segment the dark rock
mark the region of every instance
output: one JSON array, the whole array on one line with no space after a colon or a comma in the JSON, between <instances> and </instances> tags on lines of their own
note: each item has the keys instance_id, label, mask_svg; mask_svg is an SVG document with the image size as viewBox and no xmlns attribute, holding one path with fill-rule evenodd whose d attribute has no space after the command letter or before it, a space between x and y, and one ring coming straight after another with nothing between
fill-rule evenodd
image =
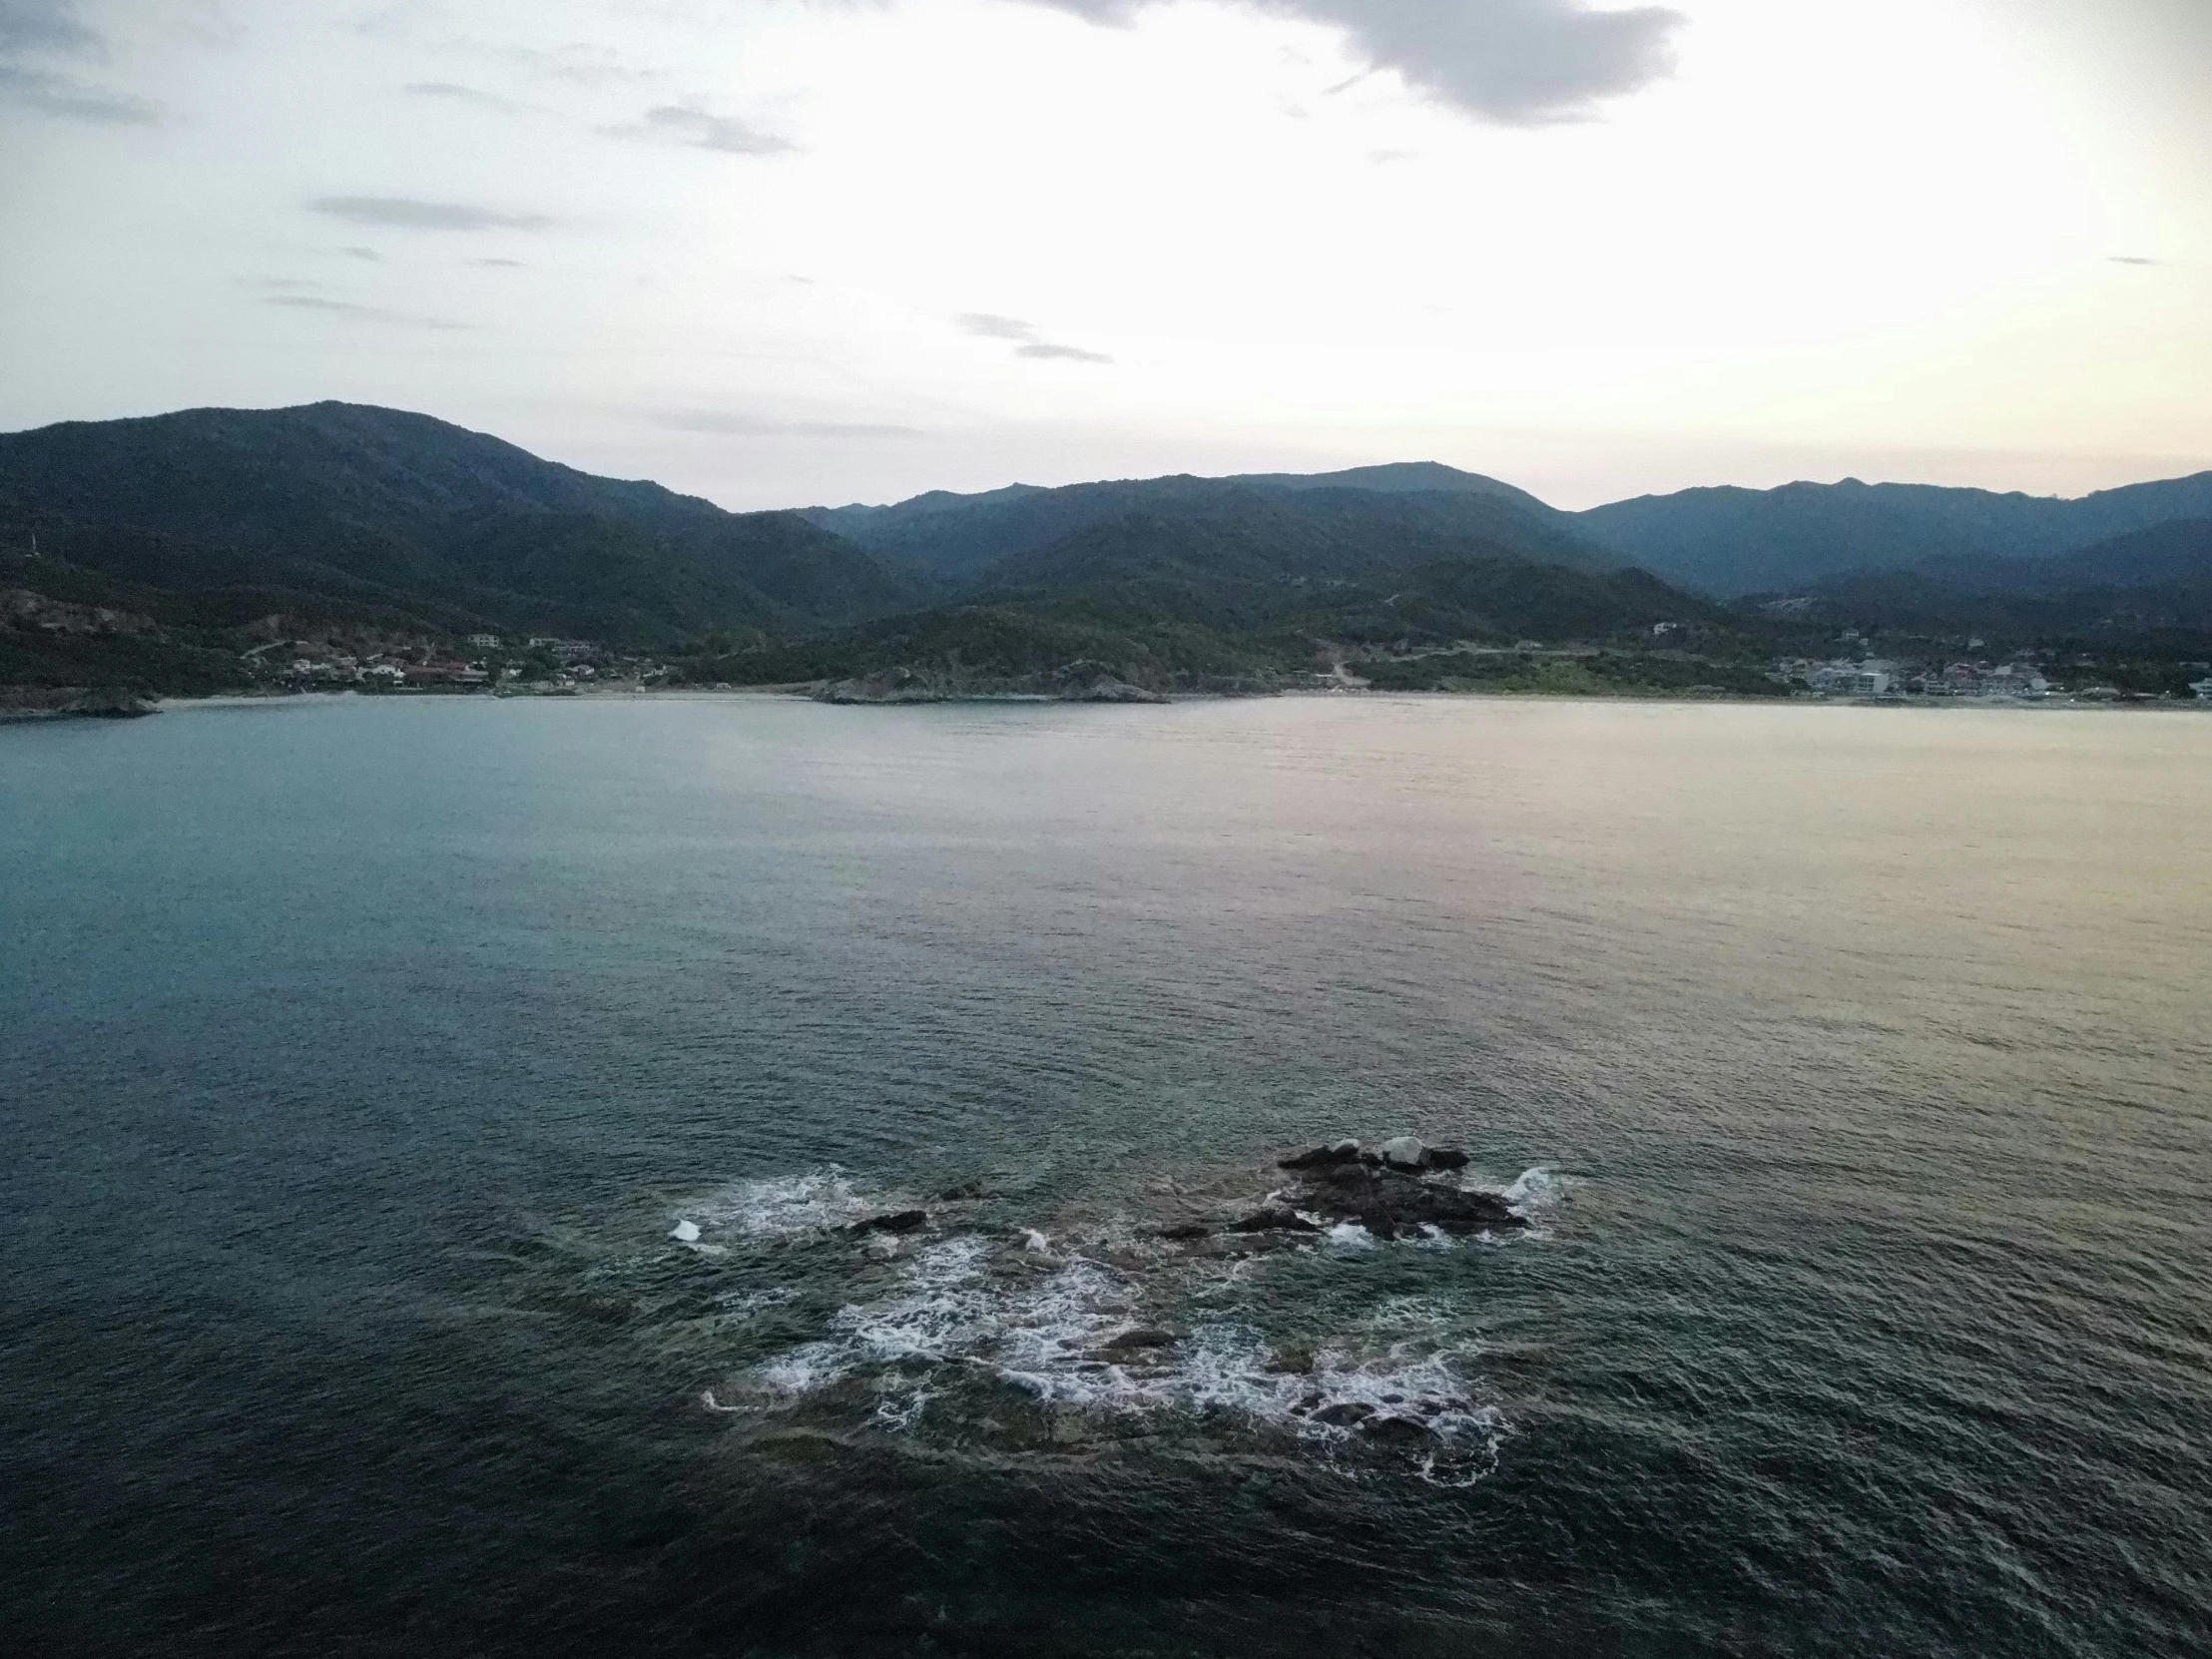
<instances>
[{"instance_id":1,"label":"dark rock","mask_svg":"<svg viewBox=\"0 0 2212 1659\"><path fill-rule=\"evenodd\" d=\"M1466 1167L1470 1161L1469 1155L1463 1151L1455 1149L1427 1148L1424 1162L1427 1168L1439 1170L1458 1170Z\"/></svg>"},{"instance_id":2,"label":"dark rock","mask_svg":"<svg viewBox=\"0 0 2212 1659\"><path fill-rule=\"evenodd\" d=\"M1358 1141L1349 1139L1280 1159L1277 1167L1290 1170L1299 1170L1360 1162L1361 1148Z\"/></svg>"},{"instance_id":3,"label":"dark rock","mask_svg":"<svg viewBox=\"0 0 2212 1659\"><path fill-rule=\"evenodd\" d=\"M1170 1347L1178 1340L1175 1334L1162 1330L1140 1329L1121 1334L1104 1344L1097 1352L1109 1356Z\"/></svg>"},{"instance_id":4,"label":"dark rock","mask_svg":"<svg viewBox=\"0 0 2212 1659\"><path fill-rule=\"evenodd\" d=\"M970 1180L948 1188L938 1195L941 1202L966 1202L980 1200L988 1196L987 1190L982 1180Z\"/></svg>"},{"instance_id":5,"label":"dark rock","mask_svg":"<svg viewBox=\"0 0 2212 1659\"><path fill-rule=\"evenodd\" d=\"M1367 1418L1360 1424L1363 1433L1380 1441L1401 1444L1414 1444L1432 1439L1435 1433L1427 1424L1416 1419L1396 1414L1377 1414Z\"/></svg>"},{"instance_id":6,"label":"dark rock","mask_svg":"<svg viewBox=\"0 0 2212 1659\"><path fill-rule=\"evenodd\" d=\"M813 693L817 701L835 704L926 703L946 701L948 693L940 686L923 678L905 667L892 667L865 677L826 683Z\"/></svg>"},{"instance_id":7,"label":"dark rock","mask_svg":"<svg viewBox=\"0 0 2212 1659\"><path fill-rule=\"evenodd\" d=\"M1113 677L1102 675L1086 686L1074 687L1060 694L1062 701L1093 703L1146 704L1165 704L1170 700L1164 695Z\"/></svg>"},{"instance_id":8,"label":"dark rock","mask_svg":"<svg viewBox=\"0 0 2212 1659\"><path fill-rule=\"evenodd\" d=\"M1201 1240L1210 1236L1211 1228L1202 1222L1175 1225L1159 1229L1156 1236L1164 1240L1183 1242Z\"/></svg>"},{"instance_id":9,"label":"dark rock","mask_svg":"<svg viewBox=\"0 0 2212 1659\"><path fill-rule=\"evenodd\" d=\"M855 1234L880 1233L904 1234L924 1227L928 1220L928 1213L920 1208L876 1215L848 1225L844 1231Z\"/></svg>"},{"instance_id":10,"label":"dark rock","mask_svg":"<svg viewBox=\"0 0 2212 1659\"><path fill-rule=\"evenodd\" d=\"M1526 1225L1501 1197L1491 1193L1467 1192L1402 1171L1357 1164L1329 1164L1304 1170L1290 1200L1297 1209L1321 1215L1332 1223L1358 1222L1380 1241L1416 1236L1427 1226L1457 1237Z\"/></svg>"},{"instance_id":11,"label":"dark rock","mask_svg":"<svg viewBox=\"0 0 2212 1659\"><path fill-rule=\"evenodd\" d=\"M1358 1425L1374 1415L1375 1407L1364 1402L1348 1401L1328 1406L1312 1413L1313 1420L1335 1426L1351 1426Z\"/></svg>"},{"instance_id":12,"label":"dark rock","mask_svg":"<svg viewBox=\"0 0 2212 1659\"><path fill-rule=\"evenodd\" d=\"M1313 1233L1323 1230L1288 1209L1268 1206L1231 1224L1230 1232L1245 1234L1278 1231Z\"/></svg>"}]
</instances>

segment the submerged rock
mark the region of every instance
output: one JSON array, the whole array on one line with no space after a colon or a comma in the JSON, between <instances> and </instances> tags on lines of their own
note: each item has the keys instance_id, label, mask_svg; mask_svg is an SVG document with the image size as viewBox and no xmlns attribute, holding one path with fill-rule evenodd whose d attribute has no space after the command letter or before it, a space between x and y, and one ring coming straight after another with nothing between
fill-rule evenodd
<instances>
[{"instance_id":1,"label":"submerged rock","mask_svg":"<svg viewBox=\"0 0 2212 1659\"><path fill-rule=\"evenodd\" d=\"M1435 1439L1435 1432L1428 1424L1418 1419L1396 1414L1376 1414L1366 1418L1360 1425L1363 1433L1377 1440L1402 1444L1412 1444Z\"/></svg>"},{"instance_id":2,"label":"submerged rock","mask_svg":"<svg viewBox=\"0 0 2212 1659\"><path fill-rule=\"evenodd\" d=\"M1277 1231L1315 1233L1322 1231L1320 1227L1289 1209L1271 1206L1255 1212L1231 1224L1230 1231L1243 1234Z\"/></svg>"},{"instance_id":3,"label":"submerged rock","mask_svg":"<svg viewBox=\"0 0 2212 1659\"><path fill-rule=\"evenodd\" d=\"M1283 1158L1278 1163L1279 1168L1296 1170L1359 1162L1362 1156L1361 1143L1354 1139L1346 1139L1335 1143Z\"/></svg>"},{"instance_id":4,"label":"submerged rock","mask_svg":"<svg viewBox=\"0 0 2212 1659\"><path fill-rule=\"evenodd\" d=\"M908 1233L927 1226L928 1213L920 1208L875 1215L850 1224L843 1230L853 1234L884 1233Z\"/></svg>"},{"instance_id":5,"label":"submerged rock","mask_svg":"<svg viewBox=\"0 0 2212 1659\"><path fill-rule=\"evenodd\" d=\"M1360 1401L1345 1401L1323 1407L1312 1413L1312 1420L1334 1426L1355 1426L1364 1422L1375 1414L1376 1406Z\"/></svg>"}]
</instances>

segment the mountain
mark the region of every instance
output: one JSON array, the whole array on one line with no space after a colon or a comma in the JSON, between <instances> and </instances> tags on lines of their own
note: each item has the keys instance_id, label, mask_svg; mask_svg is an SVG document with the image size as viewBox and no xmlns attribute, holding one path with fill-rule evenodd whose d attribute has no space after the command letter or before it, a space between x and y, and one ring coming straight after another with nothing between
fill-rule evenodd
<instances>
[{"instance_id":1,"label":"mountain","mask_svg":"<svg viewBox=\"0 0 2212 1659\"><path fill-rule=\"evenodd\" d=\"M396 611L428 631L468 626L575 633L639 644L676 640L711 628L761 633L849 620L911 603L916 590L852 544L793 513L734 514L651 483L604 479L534 457L516 446L418 414L336 402L274 410L201 409L141 419L59 425L0 437L0 530L19 542L35 531L64 560L161 592L233 592L246 609L262 604L340 622L355 619L363 608Z\"/></svg>"},{"instance_id":2,"label":"mountain","mask_svg":"<svg viewBox=\"0 0 2212 1659\"><path fill-rule=\"evenodd\" d=\"M1815 582L1805 599L1823 618L1895 632L1953 632L2063 644L2200 654L2212 648L2212 519L2197 519L2130 533L2047 559L1935 561L1915 570L1855 571Z\"/></svg>"},{"instance_id":3,"label":"mountain","mask_svg":"<svg viewBox=\"0 0 2212 1659\"><path fill-rule=\"evenodd\" d=\"M987 579L1002 561L1043 551L1082 531L1137 515L1194 525L1211 520L1253 524L1264 518L1281 533L1302 541L1324 536L1345 545L1417 533L1521 557L1596 566L1615 562L1576 532L1568 517L1508 485L1429 462L1307 476L1267 475L1212 479L1187 475L1081 484L1052 489L1018 485L969 497L936 492L889 506L807 509L810 520L858 544L886 564L952 592Z\"/></svg>"},{"instance_id":4,"label":"mountain","mask_svg":"<svg viewBox=\"0 0 2212 1659\"><path fill-rule=\"evenodd\" d=\"M2192 477L2130 486L2071 500L1922 485L1796 483L1776 489L1704 488L1619 502L1571 515L1572 527L1586 539L1672 582L1722 596L1795 590L1822 578L1856 570L1917 568L1940 561L1993 565L2079 551L2128 533L2180 520L2212 517L2212 471Z\"/></svg>"},{"instance_id":5,"label":"mountain","mask_svg":"<svg viewBox=\"0 0 2212 1659\"><path fill-rule=\"evenodd\" d=\"M1640 571L1594 570L1537 561L1401 525L1366 540L1345 536L1340 520L1306 517L1265 496L1249 496L1237 515L1217 510L1186 516L1135 513L1074 531L1046 548L1002 558L961 601L717 658L698 667L702 678L759 684L843 679L897 670L936 685L972 688L1062 684L1072 663L1148 688L1258 689L1296 681L1339 660L1464 644L1506 646L1529 639L1646 651L1658 622L1685 630L1677 642L1740 648L1741 624L1718 606L1678 592ZM1718 675L1700 671L1681 683L1713 681Z\"/></svg>"}]
</instances>

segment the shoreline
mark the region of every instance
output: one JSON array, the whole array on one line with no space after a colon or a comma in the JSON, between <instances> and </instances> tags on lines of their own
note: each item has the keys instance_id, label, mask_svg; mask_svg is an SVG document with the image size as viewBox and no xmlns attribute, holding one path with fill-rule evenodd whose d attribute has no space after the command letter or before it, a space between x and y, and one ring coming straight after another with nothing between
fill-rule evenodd
<instances>
[{"instance_id":1,"label":"shoreline","mask_svg":"<svg viewBox=\"0 0 2212 1659\"><path fill-rule=\"evenodd\" d=\"M1085 705L1089 700L1020 693L982 693L922 698L831 701L816 697L813 683L753 686L703 687L600 687L562 692L429 691L364 693L351 688L154 697L127 711L67 707L0 709L0 726L89 719L120 720L195 709L303 706L314 702L519 701L567 702L630 699L673 701L767 698L814 702L839 708L1016 705L1020 706ZM1261 694L1186 692L1167 694L1164 704L1356 699L1395 701L1654 705L1824 709L1851 708L1904 712L2182 713L2212 714L2212 704L2178 701L2082 702L2071 699L1886 698L1762 698L1736 695L1598 694L1498 691L1380 691L1367 688L1289 689Z\"/></svg>"}]
</instances>

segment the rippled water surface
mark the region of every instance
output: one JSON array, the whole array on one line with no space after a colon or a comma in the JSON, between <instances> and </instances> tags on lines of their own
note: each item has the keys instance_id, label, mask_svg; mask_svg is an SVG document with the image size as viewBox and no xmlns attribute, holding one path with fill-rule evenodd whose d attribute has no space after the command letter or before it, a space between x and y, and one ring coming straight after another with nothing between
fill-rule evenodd
<instances>
[{"instance_id":1,"label":"rippled water surface","mask_svg":"<svg viewBox=\"0 0 2212 1659\"><path fill-rule=\"evenodd\" d=\"M2200 716L1382 700L844 711L758 698L297 703L0 732L0 1486L5 1645L40 1654L2131 1655L2212 1651L2212 727ZM1406 1132L1472 1155L1458 1182L1504 1194L1528 1225L1478 1238L1163 1239L1163 1228L1234 1220L1283 1182L1272 1158L1322 1138Z\"/></svg>"}]
</instances>

